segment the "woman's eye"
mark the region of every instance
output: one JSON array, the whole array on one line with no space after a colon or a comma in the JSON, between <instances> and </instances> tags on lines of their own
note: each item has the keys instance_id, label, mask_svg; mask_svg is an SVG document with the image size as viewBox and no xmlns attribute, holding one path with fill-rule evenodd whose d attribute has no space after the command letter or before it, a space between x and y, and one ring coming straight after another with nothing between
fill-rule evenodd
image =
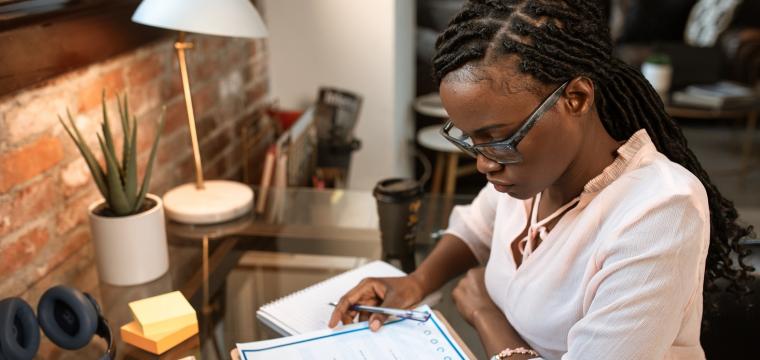
<instances>
[{"instance_id":1,"label":"woman's eye","mask_svg":"<svg viewBox=\"0 0 760 360\"><path fill-rule=\"evenodd\" d=\"M506 131L498 131L500 132L496 132L489 134L481 136L481 138L477 140L484 143L485 143L504 140L504 139L508 138L511 134Z\"/></svg>"},{"instance_id":2,"label":"woman's eye","mask_svg":"<svg viewBox=\"0 0 760 360\"><path fill-rule=\"evenodd\" d=\"M487 143L492 141L492 136L482 135L480 136L475 136L471 138L475 145L476 144L480 144Z\"/></svg>"}]
</instances>

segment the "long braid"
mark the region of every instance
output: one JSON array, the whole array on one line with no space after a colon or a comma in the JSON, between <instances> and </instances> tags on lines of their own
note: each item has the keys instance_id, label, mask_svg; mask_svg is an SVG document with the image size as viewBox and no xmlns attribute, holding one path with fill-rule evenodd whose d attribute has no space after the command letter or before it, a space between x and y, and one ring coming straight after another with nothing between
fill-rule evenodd
<instances>
[{"instance_id":1,"label":"long braid","mask_svg":"<svg viewBox=\"0 0 760 360\"><path fill-rule=\"evenodd\" d=\"M596 2L584 0L544 1L538 0L471 0L453 19L436 43L437 53L433 60L434 79L439 83L444 76L468 63L486 62L511 53L519 57L519 70L547 84L558 84L578 76L588 77L594 82L596 89L596 107L605 128L615 140L626 140L641 128L646 129L657 149L671 160L683 166L695 175L705 187L709 200L711 230L704 289L713 289L720 278L729 279L729 290L746 290L744 282L752 268L743 262L749 252L739 244L739 240L752 233L752 227L744 228L736 223L738 215L733 203L722 196L688 146L682 131L666 112L662 101L653 88L638 71L612 56L612 45L603 11ZM737 262L732 261L732 254L736 255Z\"/></svg>"}]
</instances>

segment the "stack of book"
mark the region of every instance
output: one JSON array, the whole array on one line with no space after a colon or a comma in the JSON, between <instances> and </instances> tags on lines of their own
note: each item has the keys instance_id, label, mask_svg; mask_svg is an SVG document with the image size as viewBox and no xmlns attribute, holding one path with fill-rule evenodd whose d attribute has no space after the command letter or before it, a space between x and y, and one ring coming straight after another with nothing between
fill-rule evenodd
<instances>
[{"instance_id":1,"label":"stack of book","mask_svg":"<svg viewBox=\"0 0 760 360\"><path fill-rule=\"evenodd\" d=\"M726 109L737 108L756 105L760 102L760 96L751 88L734 82L724 81L712 84L700 85L692 85L687 87L683 90L674 92L671 99L673 105L679 105L715 109Z\"/></svg>"},{"instance_id":2,"label":"stack of book","mask_svg":"<svg viewBox=\"0 0 760 360\"><path fill-rule=\"evenodd\" d=\"M121 327L121 336L123 341L146 351L159 355L179 344L198 333L199 329L195 311L179 290L169 293L128 303L133 316L133 321Z\"/></svg>"}]
</instances>

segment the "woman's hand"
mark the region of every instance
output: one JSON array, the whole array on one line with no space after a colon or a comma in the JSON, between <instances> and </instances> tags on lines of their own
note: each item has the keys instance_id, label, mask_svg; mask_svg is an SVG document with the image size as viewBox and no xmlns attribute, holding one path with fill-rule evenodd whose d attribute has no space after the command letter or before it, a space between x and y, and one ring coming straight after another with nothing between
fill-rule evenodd
<instances>
[{"instance_id":1,"label":"woman's hand","mask_svg":"<svg viewBox=\"0 0 760 360\"><path fill-rule=\"evenodd\" d=\"M478 317L487 316L497 313L502 316L501 311L491 299L486 289L484 281L484 277L485 267L478 267L469 270L465 276L460 280L456 287L452 292L452 297L460 313L469 324L475 326Z\"/></svg>"},{"instance_id":2,"label":"woman's hand","mask_svg":"<svg viewBox=\"0 0 760 360\"><path fill-rule=\"evenodd\" d=\"M345 324L352 323L358 312L350 309L351 305L361 305L380 306L398 308L407 308L418 303L424 296L424 292L419 280L409 275L402 277L372 278L365 278L355 287L342 296L331 316L328 327L335 327L340 320ZM369 320L371 330L376 331L382 326L388 315L362 312L358 314L360 321Z\"/></svg>"},{"instance_id":3,"label":"woman's hand","mask_svg":"<svg viewBox=\"0 0 760 360\"><path fill-rule=\"evenodd\" d=\"M491 299L485 287L484 276L485 269L481 267L470 269L460 281L457 286L452 292L452 297L461 315L477 330L486 352L490 354L495 354L508 347L515 348L520 347L531 348L513 328L503 313ZM528 359L528 355L514 355L514 359Z\"/></svg>"}]
</instances>

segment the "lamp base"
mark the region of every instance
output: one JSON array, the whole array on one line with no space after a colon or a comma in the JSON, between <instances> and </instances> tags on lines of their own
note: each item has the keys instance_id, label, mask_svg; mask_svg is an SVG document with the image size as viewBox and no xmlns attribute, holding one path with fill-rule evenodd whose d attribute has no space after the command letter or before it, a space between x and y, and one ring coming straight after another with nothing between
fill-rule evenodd
<instances>
[{"instance_id":1,"label":"lamp base","mask_svg":"<svg viewBox=\"0 0 760 360\"><path fill-rule=\"evenodd\" d=\"M167 217L174 221L191 224L210 224L223 222L240 216L250 211L253 203L253 192L250 187L238 182L223 180L204 181L204 189L198 190L194 183L185 184L168 191L163 197L164 206Z\"/></svg>"}]
</instances>

